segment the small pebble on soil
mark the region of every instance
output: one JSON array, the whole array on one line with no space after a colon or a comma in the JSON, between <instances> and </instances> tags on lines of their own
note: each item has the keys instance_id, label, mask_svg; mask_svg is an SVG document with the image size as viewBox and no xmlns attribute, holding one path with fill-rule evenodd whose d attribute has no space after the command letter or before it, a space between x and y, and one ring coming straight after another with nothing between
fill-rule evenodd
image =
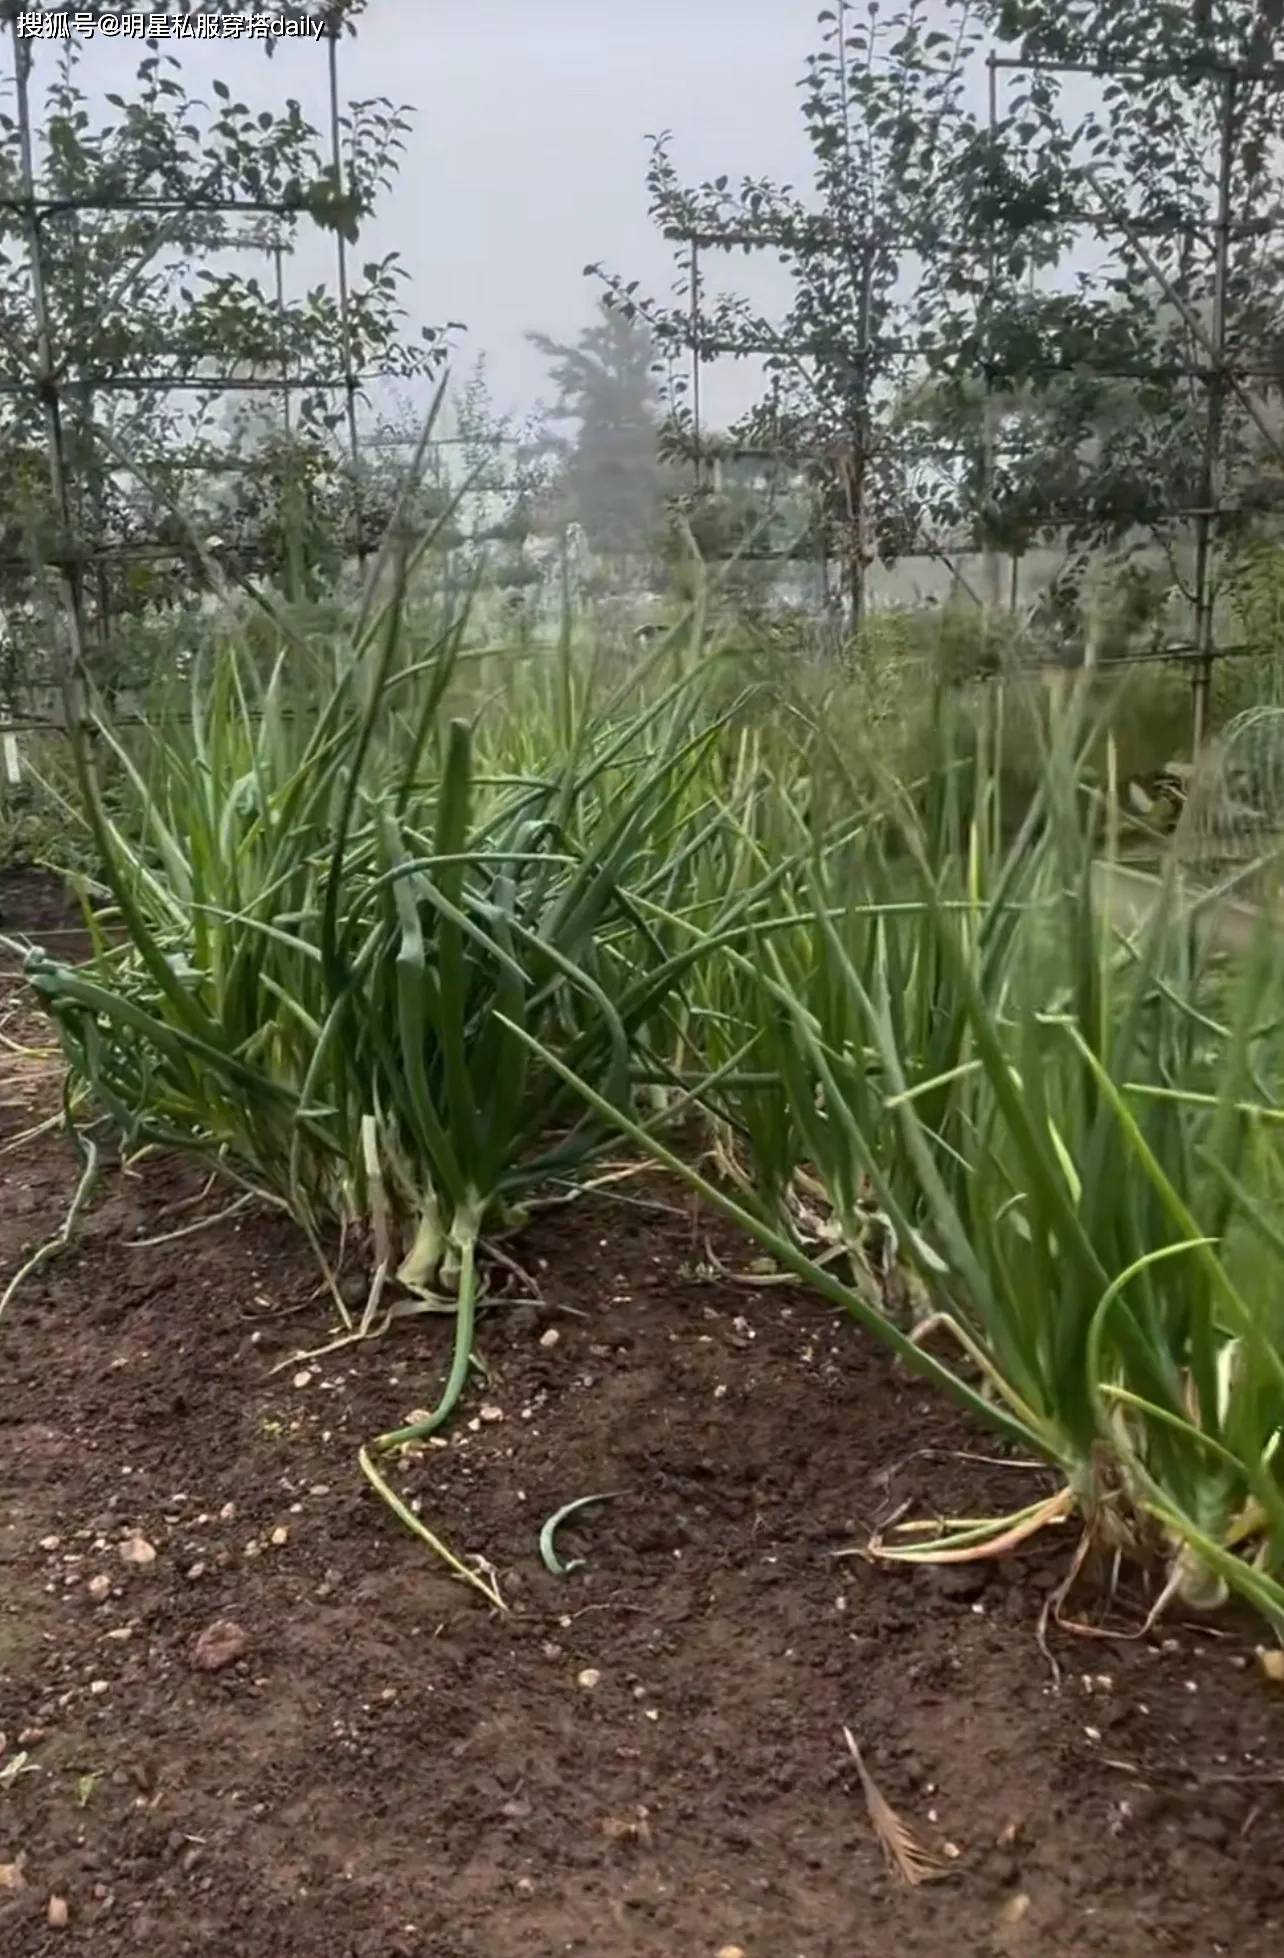
<instances>
[{"instance_id":1,"label":"small pebble on soil","mask_svg":"<svg viewBox=\"0 0 1284 1958\"><path fill-rule=\"evenodd\" d=\"M245 1652L248 1646L248 1636L239 1624L230 1620L218 1620L209 1625L193 1642L191 1650L191 1663L196 1670L208 1672L221 1671L236 1662Z\"/></svg>"}]
</instances>

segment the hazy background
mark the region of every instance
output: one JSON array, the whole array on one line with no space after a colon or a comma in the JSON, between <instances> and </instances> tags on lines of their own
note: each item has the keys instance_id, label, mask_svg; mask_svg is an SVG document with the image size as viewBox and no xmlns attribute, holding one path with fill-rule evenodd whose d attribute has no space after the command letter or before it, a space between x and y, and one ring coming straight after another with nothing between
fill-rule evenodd
<instances>
[{"instance_id":1,"label":"hazy background","mask_svg":"<svg viewBox=\"0 0 1284 1958\"><path fill-rule=\"evenodd\" d=\"M357 263L396 249L411 275L407 303L415 325L459 319L469 326L453 368L458 378L485 352L497 408L523 411L546 389L544 362L523 338L528 328L569 339L591 320L595 290L582 268L599 259L660 295L673 279L671 252L648 221L645 176L649 133L674 132L674 158L685 179L748 172L808 185L811 172L796 90L808 54L819 45L816 0L473 0L374 0L338 53L341 99L387 96L417 111L400 179L355 247ZM281 42L270 61L257 42L172 43L195 92L202 76L221 77L255 110L295 96L319 129L328 124L327 58L324 43ZM83 86L123 92L145 50L137 42L97 38L86 47L80 70ZM759 255L727 259L725 280L773 316L783 310L787 289L778 267ZM709 423L724 422L746 408L756 393L754 375L725 361L706 372L705 401ZM299 288L333 275L334 240L303 224L289 285ZM35 101L56 57L56 44L37 45Z\"/></svg>"},{"instance_id":2,"label":"hazy background","mask_svg":"<svg viewBox=\"0 0 1284 1958\"><path fill-rule=\"evenodd\" d=\"M351 250L354 266L396 251L410 276L403 293L411 339L420 325L464 321L450 372L461 385L484 354L493 407L521 418L551 396L545 359L526 339L531 329L568 342L592 321L602 287L583 275L587 262L600 261L656 297L668 297L675 274L673 254L649 219L646 179L650 135L670 130L674 162L684 182L749 173L810 190L812 167L797 91L808 55L820 46L819 0L521 0L371 0L355 37L343 37L338 54L340 103L383 96L414 111L400 176ZM325 42L280 41L269 60L262 43L223 39L169 43L194 95L218 78L255 111L298 98L308 121L329 131L328 56ZM708 297L721 285L745 294L768 319L784 315L789 282L769 253L704 259ZM726 426L761 393L760 363L721 360L701 370L705 426ZM145 47L138 41L96 37L85 45L78 77L90 94L128 94ZM289 295L335 277L335 239L304 220L285 276ZM370 385L365 422L389 416L416 426L429 393ZM896 568L889 587L906 599L949 583L939 565L921 562ZM37 111L58 59L57 42L36 43L33 98ZM957 17L943 0L926 0L928 24L954 27ZM12 50L0 39L0 96L12 97ZM983 114L987 81L979 62L967 93ZM1086 238L1063 270L1066 276L1100 254Z\"/></svg>"}]
</instances>

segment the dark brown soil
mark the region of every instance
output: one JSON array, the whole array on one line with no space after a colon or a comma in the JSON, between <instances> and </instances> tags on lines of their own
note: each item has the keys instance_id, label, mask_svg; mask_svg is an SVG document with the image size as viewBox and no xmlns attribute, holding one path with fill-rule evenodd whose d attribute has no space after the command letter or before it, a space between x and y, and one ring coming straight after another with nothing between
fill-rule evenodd
<instances>
[{"instance_id":1,"label":"dark brown soil","mask_svg":"<svg viewBox=\"0 0 1284 1958\"><path fill-rule=\"evenodd\" d=\"M995 1449L813 1299L705 1276L706 1229L669 1186L643 1182L545 1214L519 1246L546 1304L499 1306L481 1322L485 1366L446 1442L401 1467L398 1484L459 1555L489 1559L510 1610L495 1614L399 1526L358 1475L357 1445L435 1399L451 1328L430 1318L308 1364L291 1357L328 1333L310 1262L287 1223L247 1216L153 1249L135 1245L200 1213L172 1209L200 1188L188 1170L152 1163L109 1172L76 1244L22 1288L0 1326L0 1865L21 1864L17 1888L0 1888L0 1949L16 1958L68 1953L229 1958L711 1958L731 1946L754 1958L982 1958L986 1954L1277 1958L1284 1933L1284 1699L1254 1664L1250 1630L1171 1623L1145 1642L1055 1637L1059 1691L1035 1637L1039 1609L1074 1548L1067 1533L999 1566L911 1573L840 1555L898 1510L994 1513L1052 1486L1038 1473L966 1459ZM76 1175L69 1146L48 1134L1 1158L0 1282L60 1224ZM850 1726L887 1798L949 1868L949 1880L909 1889L886 1870L843 1739ZM50 1106L57 1077L6 1049L0 1064L8 1132ZM542 1568L539 1525L563 1503L600 1490L623 1493L565 1527L557 1547L585 1563L561 1581ZM220 1620L242 1629L245 1653L221 1671L199 1669L193 1642ZM21 1022L12 980L0 1016L10 1039ZM146 1566L121 1559L135 1534L157 1553ZM11 931L22 887L8 879L0 895ZM720 1255L743 1264L748 1254L718 1230Z\"/></svg>"}]
</instances>

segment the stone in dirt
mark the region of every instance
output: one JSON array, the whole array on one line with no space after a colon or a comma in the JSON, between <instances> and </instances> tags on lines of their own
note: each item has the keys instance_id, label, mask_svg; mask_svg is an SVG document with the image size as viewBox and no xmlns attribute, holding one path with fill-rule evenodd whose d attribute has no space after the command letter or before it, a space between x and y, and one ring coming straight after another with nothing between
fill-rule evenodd
<instances>
[{"instance_id":1,"label":"stone in dirt","mask_svg":"<svg viewBox=\"0 0 1284 1958\"><path fill-rule=\"evenodd\" d=\"M248 1648L248 1636L240 1625L230 1620L218 1620L209 1625L193 1642L191 1650L191 1663L195 1669L208 1672L221 1671L237 1661Z\"/></svg>"}]
</instances>

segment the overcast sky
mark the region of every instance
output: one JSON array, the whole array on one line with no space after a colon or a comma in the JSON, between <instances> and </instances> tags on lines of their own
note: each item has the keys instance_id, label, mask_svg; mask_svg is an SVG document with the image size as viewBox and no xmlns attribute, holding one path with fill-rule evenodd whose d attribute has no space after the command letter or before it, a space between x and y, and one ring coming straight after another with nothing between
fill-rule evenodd
<instances>
[{"instance_id":1,"label":"overcast sky","mask_svg":"<svg viewBox=\"0 0 1284 1958\"><path fill-rule=\"evenodd\" d=\"M541 357L522 340L527 328L571 336L590 316L594 291L582 275L587 262L600 260L662 292L672 278L670 252L647 220L646 133L671 128L682 173L697 178L723 170L806 178L808 160L794 88L814 39L818 0L650 0L630 6L598 0L373 0L356 42L343 53L343 82L349 94L391 93L416 105L418 119L403 180L375 230L404 254L424 317L458 317L470 326L469 343L490 354L497 393L508 402L528 401L544 384Z\"/></svg>"},{"instance_id":2,"label":"overcast sky","mask_svg":"<svg viewBox=\"0 0 1284 1958\"><path fill-rule=\"evenodd\" d=\"M530 329L570 339L591 320L598 287L582 275L587 262L598 260L661 297L675 276L671 251L648 220L645 178L649 132L672 131L674 160L684 180L749 173L810 187L812 163L803 128L797 84L819 39L817 0L371 0L354 37L340 44L340 91L344 101L385 95L415 111L400 179L362 230L357 263L397 250L412 279L405 290L414 328L457 318L468 326L452 369L461 382L484 352L497 407L523 414L547 391L545 363L524 337ZM329 119L325 44L282 43L269 62L259 43L225 40L172 43L194 95L219 76L256 111L297 95L307 116L322 129ZM89 91L128 93L142 50L138 42L98 38L86 46L79 77ZM789 289L778 264L761 254L726 260L726 280L773 319L782 314ZM724 360L704 371L705 420L715 426L743 412L758 392L753 371ZM334 277L334 239L304 221L289 278L292 291ZM924 0L928 25L954 25L949 0ZM54 69L54 48L37 49L36 84ZM979 65L969 91L982 111L986 81ZM8 46L0 46L0 75L12 64Z\"/></svg>"},{"instance_id":3,"label":"overcast sky","mask_svg":"<svg viewBox=\"0 0 1284 1958\"><path fill-rule=\"evenodd\" d=\"M408 302L416 325L458 319L470 329L454 364L459 379L484 351L497 406L525 411L546 388L544 361L524 340L528 329L571 338L591 319L595 293L582 268L599 260L660 295L674 276L670 251L647 220L647 133L671 130L678 169L688 179L747 172L808 185L811 167L796 88L809 52L819 45L818 0L423 0L370 0L356 36L340 47L340 90L346 99L388 96L416 111L401 179L361 235L359 260L397 250L412 277ZM256 44L174 42L193 92L218 75L255 109L298 96L309 118L323 128L328 112L325 46L283 43L269 62ZM125 93L143 51L137 43L99 38L87 47L80 70L83 87ZM787 289L775 265L738 256L727 276L771 316L780 314ZM755 391L753 376L722 362L704 383L710 422L740 413ZM304 224L292 280L299 288L333 274L333 241ZM37 78L51 71L52 49L37 51Z\"/></svg>"}]
</instances>

